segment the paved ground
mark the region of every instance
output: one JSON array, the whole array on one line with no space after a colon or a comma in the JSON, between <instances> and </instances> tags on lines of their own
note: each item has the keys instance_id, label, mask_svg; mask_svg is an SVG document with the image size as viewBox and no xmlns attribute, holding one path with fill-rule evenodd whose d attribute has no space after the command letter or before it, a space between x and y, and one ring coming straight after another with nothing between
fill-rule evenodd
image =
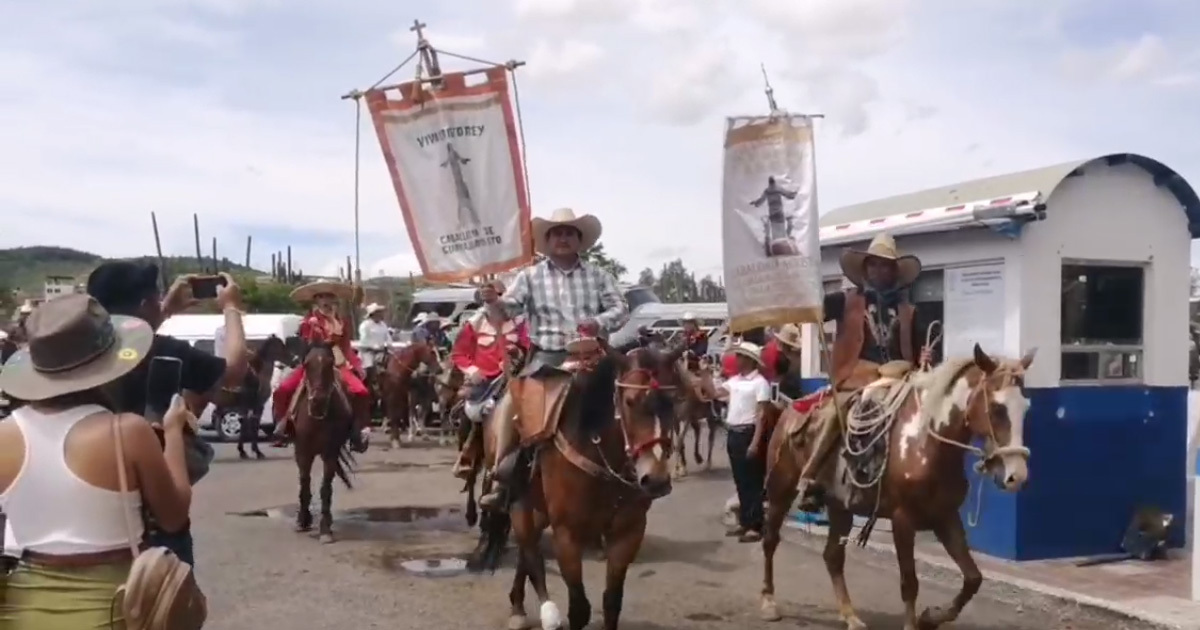
<instances>
[{"instance_id":1,"label":"paved ground","mask_svg":"<svg viewBox=\"0 0 1200 630\"><path fill-rule=\"evenodd\" d=\"M458 512L463 496L449 472L452 453L445 449L411 447L389 453L378 446L361 460L354 491L335 486L335 508L352 511L335 524L341 538L327 547L306 535L292 533L285 506L296 502L295 470L288 451L268 448L269 461L240 462L230 446L218 445L218 463L199 487L193 511L199 579L209 596L211 630L233 630L269 626L301 630L389 628L393 630L505 628L512 571L506 567L492 576L417 577L399 565L413 558L448 558L471 549L475 539ZM827 575L812 542L796 531L787 534L778 556L778 598L784 621L770 625L757 619L757 595L761 582L761 553L757 545L742 545L724 538L719 510L732 489L723 457L714 471L677 482L673 494L654 505L645 546L627 584L622 628L633 630L672 629L839 628ZM1032 629L1112 629L1132 626L1070 606L1047 612L1044 602L993 599L986 587L954 627L969 630ZM852 550L847 576L861 616L872 628L900 628L898 577L891 557ZM594 614L593 627L599 627L603 568L593 560L585 568ZM955 589L928 580L922 584L922 604L948 603ZM550 590L565 613L565 590L552 567ZM530 590L528 614L536 618L535 598ZM444 508L416 513L401 506Z\"/></svg>"}]
</instances>

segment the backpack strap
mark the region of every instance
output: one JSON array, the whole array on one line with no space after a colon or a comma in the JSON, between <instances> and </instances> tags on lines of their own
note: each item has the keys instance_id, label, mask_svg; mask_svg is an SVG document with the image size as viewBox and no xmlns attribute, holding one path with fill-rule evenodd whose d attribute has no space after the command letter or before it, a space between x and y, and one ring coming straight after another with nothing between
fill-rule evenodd
<instances>
[{"instance_id":1,"label":"backpack strap","mask_svg":"<svg viewBox=\"0 0 1200 630\"><path fill-rule=\"evenodd\" d=\"M112 432L115 444L118 473L119 487L122 495L121 499L123 503L128 502L129 487L127 473L126 460L120 424L120 414L114 414L112 421ZM126 505L122 512L129 540L129 546L133 559L138 558L140 542L137 538L130 509L131 505Z\"/></svg>"}]
</instances>

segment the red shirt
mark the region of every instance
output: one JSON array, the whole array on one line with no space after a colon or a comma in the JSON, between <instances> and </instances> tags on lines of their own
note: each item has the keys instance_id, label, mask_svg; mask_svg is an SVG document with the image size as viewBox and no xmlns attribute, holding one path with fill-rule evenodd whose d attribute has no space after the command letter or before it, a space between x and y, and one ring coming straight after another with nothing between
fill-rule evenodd
<instances>
[{"instance_id":1,"label":"red shirt","mask_svg":"<svg viewBox=\"0 0 1200 630\"><path fill-rule=\"evenodd\" d=\"M775 381L779 375L776 372L776 368L781 352L777 338L772 337L765 345L762 350L761 355L763 366L761 370L762 375L769 381Z\"/></svg>"},{"instance_id":2,"label":"red shirt","mask_svg":"<svg viewBox=\"0 0 1200 630\"><path fill-rule=\"evenodd\" d=\"M351 340L346 326L337 315L328 316L318 310L314 310L300 323L299 336L308 343L319 342L328 343L339 348L349 365L357 370L361 370L361 360L351 344Z\"/></svg>"},{"instance_id":3,"label":"red shirt","mask_svg":"<svg viewBox=\"0 0 1200 630\"><path fill-rule=\"evenodd\" d=\"M503 372L507 348L514 344L526 351L530 344L526 324L522 321L505 321L498 330L484 315L477 315L464 323L456 339L450 355L453 364L464 373L479 372L486 379L494 378Z\"/></svg>"}]
</instances>

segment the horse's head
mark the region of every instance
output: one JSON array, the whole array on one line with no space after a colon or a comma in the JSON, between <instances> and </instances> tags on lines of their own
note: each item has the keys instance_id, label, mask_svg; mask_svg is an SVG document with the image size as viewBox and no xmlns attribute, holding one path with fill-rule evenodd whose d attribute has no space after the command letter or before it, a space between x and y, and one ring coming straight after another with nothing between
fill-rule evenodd
<instances>
[{"instance_id":1,"label":"horse's head","mask_svg":"<svg viewBox=\"0 0 1200 630\"><path fill-rule=\"evenodd\" d=\"M410 352L406 366L414 370L421 367L425 367L427 375L436 375L442 372L442 366L439 364L437 352L432 345L421 343L416 343L408 347Z\"/></svg>"},{"instance_id":2,"label":"horse's head","mask_svg":"<svg viewBox=\"0 0 1200 630\"><path fill-rule=\"evenodd\" d=\"M324 343L315 343L310 345L304 357L303 366L305 382L312 396L318 396L325 395L331 392L335 382L336 376L335 354L331 345Z\"/></svg>"},{"instance_id":3,"label":"horse's head","mask_svg":"<svg viewBox=\"0 0 1200 630\"><path fill-rule=\"evenodd\" d=\"M992 475L998 487L1007 491L1020 491L1028 477L1028 461L1030 454L1023 441L1024 436L1023 425L1029 402L1024 393L1024 376L1036 353L1036 349L1032 349L1019 360L997 359L987 355L977 343L974 348L974 366L980 373L965 408L966 422L973 436L984 439L983 469Z\"/></svg>"},{"instance_id":4,"label":"horse's head","mask_svg":"<svg viewBox=\"0 0 1200 630\"><path fill-rule=\"evenodd\" d=\"M675 421L674 408L676 391L682 387L682 379L675 363L679 354L665 354L650 348L639 348L630 352L619 377L616 397L622 432L625 441L626 453L633 466L637 483L648 495L657 498L671 493L670 459L672 442L670 437Z\"/></svg>"}]
</instances>

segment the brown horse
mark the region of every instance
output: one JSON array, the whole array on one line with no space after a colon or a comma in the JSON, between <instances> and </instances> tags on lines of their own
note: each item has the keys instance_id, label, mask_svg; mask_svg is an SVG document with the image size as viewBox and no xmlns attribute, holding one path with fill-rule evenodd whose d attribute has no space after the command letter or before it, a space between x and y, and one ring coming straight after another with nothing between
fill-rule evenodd
<instances>
[{"instance_id":1,"label":"brown horse","mask_svg":"<svg viewBox=\"0 0 1200 630\"><path fill-rule=\"evenodd\" d=\"M678 455L675 466L675 476L682 477L687 475L686 435L689 428L694 437L693 455L697 464L705 464L705 470L711 469L713 448L720 422L714 411L712 402L716 396L714 381L711 367L702 363L699 372L690 372L684 363L685 358L681 361L680 370L684 380L684 386L678 391L676 408L677 418L675 437L675 450ZM708 429L707 460L700 453L702 422Z\"/></svg>"},{"instance_id":2,"label":"brown horse","mask_svg":"<svg viewBox=\"0 0 1200 630\"><path fill-rule=\"evenodd\" d=\"M624 356L611 350L589 366L574 373L553 442L523 455L533 459L531 472L514 473L514 479L529 479L511 487L510 523L503 513L488 515L493 553L503 547L510 525L520 551L510 596L511 612L508 628L525 627L525 582L528 578L540 602L541 628L563 628L558 607L549 597L540 542L544 529L552 527L555 557L568 591L568 628L583 629L592 616L581 573L583 552L603 541L607 554L607 580L603 599L604 629L616 630L621 611L626 574L643 541L651 501L672 491L669 467L673 415L671 391L681 385L675 363L679 353L664 354L642 347ZM489 440L490 457L494 457L494 441Z\"/></svg>"},{"instance_id":3,"label":"brown horse","mask_svg":"<svg viewBox=\"0 0 1200 630\"><path fill-rule=\"evenodd\" d=\"M290 358L284 342L277 336L271 335L256 349L249 353L247 371L241 387L235 393L230 406L239 412L241 419L241 428L237 444L237 450L240 458L248 459L243 445L249 440L253 452L258 459L265 459L264 455L258 446L262 411L272 392L271 381L277 362L286 364ZM227 409L219 409L214 413L221 418Z\"/></svg>"},{"instance_id":4,"label":"brown horse","mask_svg":"<svg viewBox=\"0 0 1200 630\"><path fill-rule=\"evenodd\" d=\"M905 608L905 630L935 628L956 618L982 585L982 576L971 555L959 512L970 486L963 467L967 451L982 456L976 470L990 475L1002 490L1016 492L1028 476L1028 450L1022 446L1024 416L1029 404L1023 393L1024 374L1034 358L1033 350L1017 361L991 358L976 344L973 358L947 361L930 372L913 374L895 390L878 381L861 392L868 406L891 412L876 415L879 421L863 423L852 409L842 450L869 451L863 441L880 446L868 481L858 479L860 471L842 455L822 467L829 527L824 556L842 619L850 629L866 628L853 609L844 577L845 541L856 515L890 518L901 578L901 593ZM764 576L760 613L765 620L780 619L774 598L773 562L782 523L796 496L800 471L818 428L804 415L789 406L770 442L766 491L769 504L763 542ZM914 558L915 532L932 530L963 574L963 587L948 608L928 608L916 615L918 584ZM865 545L869 524L858 538ZM975 439L983 441L982 450L970 444ZM834 403L842 403L843 394L839 393Z\"/></svg>"},{"instance_id":5,"label":"brown horse","mask_svg":"<svg viewBox=\"0 0 1200 630\"><path fill-rule=\"evenodd\" d=\"M317 343L310 347L303 360L304 379L299 401L296 407L294 427L294 453L299 472L299 503L295 530L305 532L312 529L311 498L311 470L314 460L319 456L322 461L322 479L320 488L321 514L318 532L322 543L333 543L331 508L334 476L339 477L348 489L353 487L349 475L353 465L353 457L349 448L349 442L355 426L354 412L349 398L339 380L339 372L335 365L335 356L331 345Z\"/></svg>"},{"instance_id":6,"label":"brown horse","mask_svg":"<svg viewBox=\"0 0 1200 630\"><path fill-rule=\"evenodd\" d=\"M397 449L400 445L400 429L409 427L414 420L413 413L413 404L427 376L434 376L441 370L436 353L432 347L423 343L413 343L389 355L383 382L383 389L388 426L388 432L392 448Z\"/></svg>"}]
</instances>

